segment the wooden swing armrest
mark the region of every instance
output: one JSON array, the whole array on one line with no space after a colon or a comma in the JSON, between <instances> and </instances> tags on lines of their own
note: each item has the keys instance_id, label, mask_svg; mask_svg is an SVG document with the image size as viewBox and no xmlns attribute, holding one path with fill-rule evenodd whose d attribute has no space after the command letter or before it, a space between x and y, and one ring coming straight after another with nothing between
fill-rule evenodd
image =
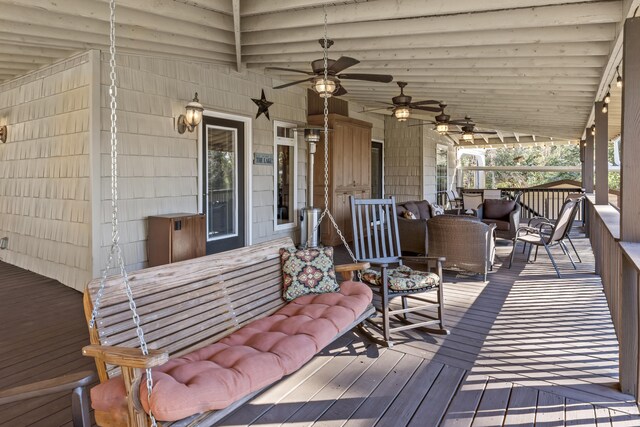
<instances>
[{"instance_id":1,"label":"wooden swing armrest","mask_svg":"<svg viewBox=\"0 0 640 427\"><path fill-rule=\"evenodd\" d=\"M86 387L97 380L97 375L91 371L83 371L75 373L69 374L55 378L45 380L0 391L0 405L3 405L20 401L31 398L39 397L70 390L80 387Z\"/></svg>"},{"instance_id":2,"label":"wooden swing armrest","mask_svg":"<svg viewBox=\"0 0 640 427\"><path fill-rule=\"evenodd\" d=\"M84 356L93 357L101 360L108 364L131 368L135 368L144 369L159 366L165 363L169 360L169 355L167 351L159 350L149 350L149 355L142 355L140 348L134 348L111 346L90 345L83 347L82 352Z\"/></svg>"},{"instance_id":3,"label":"wooden swing armrest","mask_svg":"<svg viewBox=\"0 0 640 427\"><path fill-rule=\"evenodd\" d=\"M370 268L371 264L367 262L356 262L358 263L344 264L335 266L335 272L341 274L344 280L352 280L354 277L354 272L364 270Z\"/></svg>"}]
</instances>

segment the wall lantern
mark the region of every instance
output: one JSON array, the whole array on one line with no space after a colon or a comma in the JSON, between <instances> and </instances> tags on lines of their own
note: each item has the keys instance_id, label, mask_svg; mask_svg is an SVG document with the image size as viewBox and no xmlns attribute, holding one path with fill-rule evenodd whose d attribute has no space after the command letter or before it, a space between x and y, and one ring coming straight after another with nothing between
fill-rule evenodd
<instances>
[{"instance_id":1,"label":"wall lantern","mask_svg":"<svg viewBox=\"0 0 640 427\"><path fill-rule=\"evenodd\" d=\"M400 106L395 108L394 108L393 112L395 117L396 117L399 122L403 122L407 120L409 117L411 113L411 109L408 107L404 106Z\"/></svg>"},{"instance_id":2,"label":"wall lantern","mask_svg":"<svg viewBox=\"0 0 640 427\"><path fill-rule=\"evenodd\" d=\"M5 143L6 143L7 139L7 126L5 125L1 126L0 127L0 142Z\"/></svg>"},{"instance_id":3,"label":"wall lantern","mask_svg":"<svg viewBox=\"0 0 640 427\"><path fill-rule=\"evenodd\" d=\"M186 105L186 113L179 116L178 121L178 132L182 135L187 129L189 132L193 132L195 128L199 125L202 119L204 108L199 102L198 96L197 92L196 92L193 100Z\"/></svg>"},{"instance_id":4,"label":"wall lantern","mask_svg":"<svg viewBox=\"0 0 640 427\"><path fill-rule=\"evenodd\" d=\"M596 132L596 128L595 124L593 124L590 129L592 137L593 136L595 136Z\"/></svg>"},{"instance_id":5,"label":"wall lantern","mask_svg":"<svg viewBox=\"0 0 640 427\"><path fill-rule=\"evenodd\" d=\"M325 80L324 76L319 76L313 80L313 88L318 95L323 98L330 98L337 90L339 88L339 84L333 76L327 76L327 79Z\"/></svg>"}]
</instances>

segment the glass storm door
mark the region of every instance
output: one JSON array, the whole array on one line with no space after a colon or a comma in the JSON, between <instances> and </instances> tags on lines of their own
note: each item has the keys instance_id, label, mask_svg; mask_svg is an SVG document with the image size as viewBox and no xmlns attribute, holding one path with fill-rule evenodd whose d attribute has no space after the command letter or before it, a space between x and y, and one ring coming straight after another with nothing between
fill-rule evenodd
<instances>
[{"instance_id":1,"label":"glass storm door","mask_svg":"<svg viewBox=\"0 0 640 427\"><path fill-rule=\"evenodd\" d=\"M383 143L372 141L371 150L371 198L375 199L379 199L383 197Z\"/></svg>"},{"instance_id":2,"label":"glass storm door","mask_svg":"<svg viewBox=\"0 0 640 427\"><path fill-rule=\"evenodd\" d=\"M203 175L204 179L203 204L207 220L207 254L215 253L237 248L244 246L245 240L244 222L245 218L244 171L244 123L231 120L204 116L203 121Z\"/></svg>"}]
</instances>

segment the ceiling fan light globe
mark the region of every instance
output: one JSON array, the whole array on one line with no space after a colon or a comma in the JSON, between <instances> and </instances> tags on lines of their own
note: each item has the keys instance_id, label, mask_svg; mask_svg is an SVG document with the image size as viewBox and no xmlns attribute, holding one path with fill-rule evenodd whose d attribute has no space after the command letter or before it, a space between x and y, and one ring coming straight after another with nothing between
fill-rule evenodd
<instances>
[{"instance_id":1,"label":"ceiling fan light globe","mask_svg":"<svg viewBox=\"0 0 640 427\"><path fill-rule=\"evenodd\" d=\"M464 132L462 136L462 139L465 141L472 141L474 140L474 136L472 132Z\"/></svg>"},{"instance_id":2,"label":"ceiling fan light globe","mask_svg":"<svg viewBox=\"0 0 640 427\"><path fill-rule=\"evenodd\" d=\"M402 106L400 107L396 107L393 111L394 115L397 119L399 122L403 122L407 120L410 116L411 112L411 109L407 107Z\"/></svg>"},{"instance_id":3,"label":"ceiling fan light globe","mask_svg":"<svg viewBox=\"0 0 640 427\"><path fill-rule=\"evenodd\" d=\"M449 128L448 124L446 123L438 123L436 126L436 131L441 134L444 134L448 132Z\"/></svg>"},{"instance_id":4,"label":"ceiling fan light globe","mask_svg":"<svg viewBox=\"0 0 640 427\"><path fill-rule=\"evenodd\" d=\"M313 81L313 89L320 97L325 98L329 98L336 92L340 85L333 79L329 77L325 80L323 76L318 78Z\"/></svg>"}]
</instances>

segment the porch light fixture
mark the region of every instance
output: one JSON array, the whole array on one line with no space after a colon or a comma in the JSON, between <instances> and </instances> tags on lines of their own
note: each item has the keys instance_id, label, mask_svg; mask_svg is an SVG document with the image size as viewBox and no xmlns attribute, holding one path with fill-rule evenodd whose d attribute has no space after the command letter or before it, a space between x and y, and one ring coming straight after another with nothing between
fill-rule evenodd
<instances>
[{"instance_id":1,"label":"porch light fixture","mask_svg":"<svg viewBox=\"0 0 640 427\"><path fill-rule=\"evenodd\" d=\"M313 80L313 89L320 97L325 98L329 98L336 92L339 87L339 84L336 79L332 76L327 76L327 79L325 80L324 76L319 76Z\"/></svg>"},{"instance_id":2,"label":"porch light fixture","mask_svg":"<svg viewBox=\"0 0 640 427\"><path fill-rule=\"evenodd\" d=\"M178 119L178 132L182 135L187 129L189 132L193 132L195 128L199 125L202 119L204 108L199 102L198 93L196 92L193 100L186 105L186 114L180 115Z\"/></svg>"},{"instance_id":3,"label":"porch light fixture","mask_svg":"<svg viewBox=\"0 0 640 427\"><path fill-rule=\"evenodd\" d=\"M399 122L403 122L407 120L410 116L411 112L411 108L404 106L401 106L394 108L393 112L395 117L396 117Z\"/></svg>"},{"instance_id":4,"label":"porch light fixture","mask_svg":"<svg viewBox=\"0 0 640 427\"><path fill-rule=\"evenodd\" d=\"M619 72L619 64L616 68L616 72L617 76L616 81L616 85L618 88L622 88L623 83L622 78Z\"/></svg>"},{"instance_id":5,"label":"porch light fixture","mask_svg":"<svg viewBox=\"0 0 640 427\"><path fill-rule=\"evenodd\" d=\"M441 134L444 134L448 132L449 128L448 124L446 123L437 123L436 127L436 131Z\"/></svg>"},{"instance_id":6,"label":"porch light fixture","mask_svg":"<svg viewBox=\"0 0 640 427\"><path fill-rule=\"evenodd\" d=\"M608 111L608 105L607 103L603 103L602 109L602 113L606 114Z\"/></svg>"},{"instance_id":7,"label":"porch light fixture","mask_svg":"<svg viewBox=\"0 0 640 427\"><path fill-rule=\"evenodd\" d=\"M605 104L609 104L611 100L611 96L609 90L605 96L604 101Z\"/></svg>"},{"instance_id":8,"label":"porch light fixture","mask_svg":"<svg viewBox=\"0 0 640 427\"><path fill-rule=\"evenodd\" d=\"M0 142L5 143L6 143L7 139L7 126L5 125L1 126L0 127Z\"/></svg>"},{"instance_id":9,"label":"porch light fixture","mask_svg":"<svg viewBox=\"0 0 640 427\"><path fill-rule=\"evenodd\" d=\"M594 136L595 136L596 131L596 127L595 124L591 126L591 135Z\"/></svg>"},{"instance_id":10,"label":"porch light fixture","mask_svg":"<svg viewBox=\"0 0 640 427\"><path fill-rule=\"evenodd\" d=\"M464 132L462 136L462 139L465 141L473 142L474 138L473 132Z\"/></svg>"}]
</instances>

